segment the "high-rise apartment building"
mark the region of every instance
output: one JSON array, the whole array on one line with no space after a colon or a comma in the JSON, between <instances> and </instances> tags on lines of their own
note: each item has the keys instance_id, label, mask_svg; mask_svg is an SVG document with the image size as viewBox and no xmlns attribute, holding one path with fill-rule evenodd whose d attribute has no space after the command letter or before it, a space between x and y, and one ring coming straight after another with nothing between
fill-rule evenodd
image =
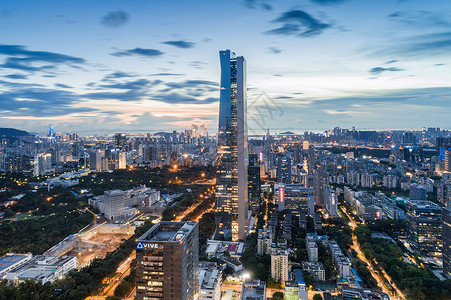
<instances>
[{"instance_id":1,"label":"high-rise apartment building","mask_svg":"<svg viewBox=\"0 0 451 300\"><path fill-rule=\"evenodd\" d=\"M314 194L315 204L324 207L324 201L325 203L324 194L324 189L329 183L329 173L319 170L315 170L314 175Z\"/></svg>"},{"instance_id":2,"label":"high-rise apartment building","mask_svg":"<svg viewBox=\"0 0 451 300\"><path fill-rule=\"evenodd\" d=\"M233 220L231 225L232 239L244 239L246 235L248 213L248 156L247 133L246 60L241 56L237 57L234 53L229 50L220 51L221 78L220 91L220 99L218 133L216 199L216 212L218 216L226 214L231 215ZM216 218L217 225L220 226L221 218Z\"/></svg>"},{"instance_id":3,"label":"high-rise apartment building","mask_svg":"<svg viewBox=\"0 0 451 300\"><path fill-rule=\"evenodd\" d=\"M441 208L435 203L428 201L416 201L410 200L405 202L407 210L406 219L406 226L407 240L411 245L414 250L424 255L429 255L440 256L442 249L442 238L441 240L442 231Z\"/></svg>"},{"instance_id":4,"label":"high-rise apartment building","mask_svg":"<svg viewBox=\"0 0 451 300\"><path fill-rule=\"evenodd\" d=\"M325 196L324 194L325 200L325 207L330 217L338 217L338 198L337 194L334 189L333 190L330 186L326 186L324 190Z\"/></svg>"},{"instance_id":5,"label":"high-rise apartment building","mask_svg":"<svg viewBox=\"0 0 451 300\"><path fill-rule=\"evenodd\" d=\"M443 266L443 271L446 275L451 276L451 208L449 207L443 207L442 210L442 234L443 248L442 252Z\"/></svg>"},{"instance_id":6,"label":"high-rise apartment building","mask_svg":"<svg viewBox=\"0 0 451 300\"><path fill-rule=\"evenodd\" d=\"M199 286L198 259L198 224L192 220L187 222L161 222L155 225L144 234L137 241L137 248L136 255L137 263L136 280L137 300L155 300L159 299L170 300L186 300L197 299Z\"/></svg>"},{"instance_id":7,"label":"high-rise apartment building","mask_svg":"<svg viewBox=\"0 0 451 300\"><path fill-rule=\"evenodd\" d=\"M288 254L288 250L285 249L273 248L271 254L271 276L274 280L276 282L284 282L289 280L289 267Z\"/></svg>"}]
</instances>

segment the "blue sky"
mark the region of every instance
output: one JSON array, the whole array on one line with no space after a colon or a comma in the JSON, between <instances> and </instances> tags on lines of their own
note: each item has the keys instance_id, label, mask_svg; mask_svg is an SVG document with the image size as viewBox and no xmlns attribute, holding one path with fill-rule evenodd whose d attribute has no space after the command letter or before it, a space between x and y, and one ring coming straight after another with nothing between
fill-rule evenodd
<instances>
[{"instance_id":1,"label":"blue sky","mask_svg":"<svg viewBox=\"0 0 451 300\"><path fill-rule=\"evenodd\" d=\"M270 127L274 132L288 130L297 132L326 129L335 126L364 129L439 127L451 129L450 113L451 103L451 1L389 0L368 1L354 0L312 0L280 1L271 0L193 1L162 0L144 1L18 1L5 1L0 9L0 126L17 128L44 133L50 125L63 132L102 133L120 131L182 130L194 123L205 123L212 132L216 130L218 110L219 50L230 49L248 60L249 129L252 134Z\"/></svg>"}]
</instances>

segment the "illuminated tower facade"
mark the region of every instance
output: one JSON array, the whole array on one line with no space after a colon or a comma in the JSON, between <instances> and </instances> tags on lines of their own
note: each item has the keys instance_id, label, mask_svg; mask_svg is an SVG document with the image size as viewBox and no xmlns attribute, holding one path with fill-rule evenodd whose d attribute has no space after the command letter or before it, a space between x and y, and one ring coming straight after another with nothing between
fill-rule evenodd
<instances>
[{"instance_id":1,"label":"illuminated tower facade","mask_svg":"<svg viewBox=\"0 0 451 300\"><path fill-rule=\"evenodd\" d=\"M216 199L216 211L218 215L227 215L231 216L231 231L233 240L244 239L246 235L246 229L248 217L248 157L247 134L247 109L246 86L246 61L243 56L236 57L235 53L228 50L220 51L221 78L218 135L217 164Z\"/></svg>"}]
</instances>

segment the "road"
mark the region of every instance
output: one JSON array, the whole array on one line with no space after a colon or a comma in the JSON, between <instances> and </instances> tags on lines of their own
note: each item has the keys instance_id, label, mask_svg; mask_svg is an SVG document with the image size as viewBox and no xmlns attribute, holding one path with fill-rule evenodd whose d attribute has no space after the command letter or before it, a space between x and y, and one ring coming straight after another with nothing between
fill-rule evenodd
<instances>
[{"instance_id":1,"label":"road","mask_svg":"<svg viewBox=\"0 0 451 300\"><path fill-rule=\"evenodd\" d=\"M134 250L130 256L121 263L117 270L115 275L110 279L105 278L104 281L109 281L108 285L97 295L87 297L85 300L96 300L105 299L109 296L113 296L116 288L122 281L125 277L129 275L131 270L130 267L131 262L136 258L136 251Z\"/></svg>"},{"instance_id":2,"label":"road","mask_svg":"<svg viewBox=\"0 0 451 300\"><path fill-rule=\"evenodd\" d=\"M392 282L391 278L381 267L382 273L382 277L380 274L376 273L372 265L364 255L361 250L360 246L357 241L356 236L352 232L352 239L353 243L351 247L357 254L358 258L367 264L372 277L376 280L379 287L383 292L389 295L391 295L394 293L385 287L385 281ZM396 299L407 299L403 292L396 287L395 284L391 284L395 291L395 295L393 297ZM342 212L347 216L350 221L349 225L353 231L358 225L350 216L347 212L347 210L341 207Z\"/></svg>"}]
</instances>

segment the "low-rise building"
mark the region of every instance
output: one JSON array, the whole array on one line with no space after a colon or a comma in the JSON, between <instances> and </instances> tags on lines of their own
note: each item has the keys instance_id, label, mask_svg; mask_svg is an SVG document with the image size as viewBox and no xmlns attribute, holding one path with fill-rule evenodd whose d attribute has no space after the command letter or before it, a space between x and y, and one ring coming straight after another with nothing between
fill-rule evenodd
<instances>
[{"instance_id":1,"label":"low-rise building","mask_svg":"<svg viewBox=\"0 0 451 300\"><path fill-rule=\"evenodd\" d=\"M3 276L3 278L15 284L18 284L26 280L31 280L43 284L49 282L53 282L64 277L67 273L76 268L77 264L77 260L76 257L66 256L59 258L52 256L37 255L23 263L12 268Z\"/></svg>"},{"instance_id":2,"label":"low-rise building","mask_svg":"<svg viewBox=\"0 0 451 300\"><path fill-rule=\"evenodd\" d=\"M222 274L222 268L213 262L199 262L199 300L220 300L221 296Z\"/></svg>"},{"instance_id":3,"label":"low-rise building","mask_svg":"<svg viewBox=\"0 0 451 300\"><path fill-rule=\"evenodd\" d=\"M320 262L315 263L307 262L303 262L302 267L304 271L307 271L311 273L313 277L316 281L324 281L325 279L325 272L323 264Z\"/></svg>"},{"instance_id":4,"label":"low-rise building","mask_svg":"<svg viewBox=\"0 0 451 300\"><path fill-rule=\"evenodd\" d=\"M241 296L241 300L265 300L266 298L266 287L265 282L258 280L260 279L256 279L250 278L252 279L246 279L243 285Z\"/></svg>"}]
</instances>

